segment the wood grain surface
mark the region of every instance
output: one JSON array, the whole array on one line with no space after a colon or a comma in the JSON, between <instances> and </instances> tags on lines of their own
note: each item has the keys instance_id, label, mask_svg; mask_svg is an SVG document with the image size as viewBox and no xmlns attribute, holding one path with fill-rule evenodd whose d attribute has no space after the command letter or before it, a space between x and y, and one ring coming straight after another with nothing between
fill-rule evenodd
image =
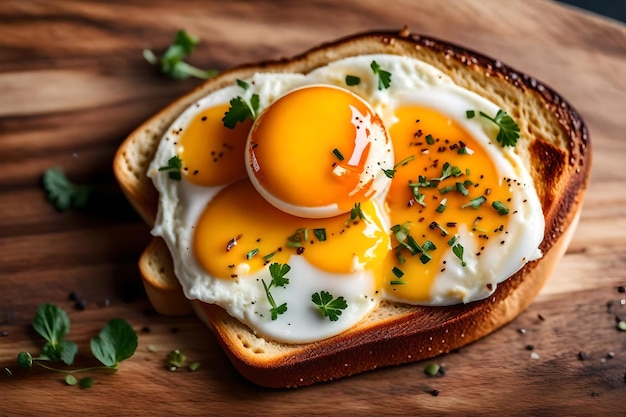
<instances>
[{"instance_id":1,"label":"wood grain surface","mask_svg":"<svg viewBox=\"0 0 626 417\"><path fill-rule=\"evenodd\" d=\"M626 181L626 28L621 24L542 0L509 1L431 0L344 1L319 0L306 2L274 1L48 1L12 0L0 2L0 371L9 366L13 376L0 372L0 415L324 415L338 413L349 415L626 415L626 333L616 329L616 316L626 320L625 296L617 288L626 284ZM494 57L553 86L578 109L589 126L594 152L594 169L580 224L569 250L532 306L509 325L472 345L434 360L446 368L445 376L428 377L422 372L428 361L370 372L346 379L295 390L265 390L248 383L234 371L209 331L194 317L170 318L153 314L140 282L136 261L150 238L148 229L126 202L112 176L111 163L116 147L139 124L175 98L199 83L196 79L177 82L159 76L141 57L143 47L162 51L181 27L202 39L190 62L201 67L223 69L237 64L289 56L334 38L372 29L399 29L405 24L414 32L438 37ZM22 370L14 363L18 351L38 352L41 342L30 325L38 304L49 301L65 308L73 322L68 338L79 343L78 365L92 365L88 342L111 317L127 318L140 335L138 352L114 374L92 373L96 382L89 391L64 385L63 376L38 369ZM39 184L42 173L51 166L60 166L72 180L96 184L94 195L84 210L58 213L47 202ZM165 370L164 358L171 349L182 349L190 360L202 364L196 372ZM67 295L74 291L89 304L84 311L77 311Z\"/></svg>"}]
</instances>

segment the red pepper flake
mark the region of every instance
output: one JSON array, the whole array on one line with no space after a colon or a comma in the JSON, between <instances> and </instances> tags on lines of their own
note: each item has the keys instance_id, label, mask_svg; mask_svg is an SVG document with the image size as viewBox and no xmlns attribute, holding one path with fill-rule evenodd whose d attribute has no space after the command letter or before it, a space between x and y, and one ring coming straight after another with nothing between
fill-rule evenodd
<instances>
[{"instance_id":1,"label":"red pepper flake","mask_svg":"<svg viewBox=\"0 0 626 417\"><path fill-rule=\"evenodd\" d=\"M305 248L303 247L297 247L296 252L298 255L302 255L304 252Z\"/></svg>"}]
</instances>

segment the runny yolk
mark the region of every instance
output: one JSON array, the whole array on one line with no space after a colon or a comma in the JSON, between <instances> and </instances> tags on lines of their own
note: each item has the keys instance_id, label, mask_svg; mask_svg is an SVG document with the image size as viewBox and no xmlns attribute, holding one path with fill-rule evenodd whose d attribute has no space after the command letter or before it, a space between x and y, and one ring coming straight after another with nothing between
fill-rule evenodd
<instances>
[{"instance_id":1,"label":"runny yolk","mask_svg":"<svg viewBox=\"0 0 626 417\"><path fill-rule=\"evenodd\" d=\"M336 204L342 213L350 210L356 202L370 198L372 182L381 167L365 164L372 145L371 140L387 141L381 121L363 100L347 90L329 86L312 86L292 91L275 102L259 117L251 133L249 141L251 170L263 189L277 199L293 206L318 208ZM383 133L375 138L371 137L372 130Z\"/></svg>"},{"instance_id":2,"label":"runny yolk","mask_svg":"<svg viewBox=\"0 0 626 417\"><path fill-rule=\"evenodd\" d=\"M426 251L426 256L422 253L412 254L411 250L392 237L391 244L399 249L390 252L385 265L387 276L385 291L395 297L415 302L431 300L430 289L437 275L448 267L442 260L455 244L452 240L464 224L481 249L476 253L465 253L465 256L480 257L481 252L488 243L495 241L499 243L507 239L508 216L500 214L492 205L496 201L511 207L511 180L502 178L492 160L479 143L456 122L432 109L412 105L398 108L395 113L398 120L389 130L393 142L396 162L415 157L396 170L387 198L391 225L405 225L411 238L422 248L431 246L425 242L429 241L437 248ZM408 236L403 243L412 246ZM461 263L461 259L454 257L454 262ZM391 271L396 267L396 275Z\"/></svg>"},{"instance_id":3,"label":"runny yolk","mask_svg":"<svg viewBox=\"0 0 626 417\"><path fill-rule=\"evenodd\" d=\"M206 109L196 115L182 132L172 132L179 135L177 146L177 152L183 163L183 168L182 172L186 180L197 185L209 186L226 184L245 176L245 166L243 160L245 142L252 123L249 119L236 125L234 129L226 128L221 120L229 107L228 103Z\"/></svg>"},{"instance_id":4,"label":"runny yolk","mask_svg":"<svg viewBox=\"0 0 626 417\"><path fill-rule=\"evenodd\" d=\"M309 219L293 216L278 210L257 193L248 179L244 179L224 189L209 203L196 224L193 242L195 256L199 263L210 275L225 279L239 278L241 274L249 274L259 270L267 263L288 263L291 256L303 256L312 264L322 270L337 273L349 273L361 269L378 271L389 250L389 234L380 221L381 215L372 201L361 203L361 209L367 220L359 219L351 222L349 214L323 219Z\"/></svg>"}]
</instances>

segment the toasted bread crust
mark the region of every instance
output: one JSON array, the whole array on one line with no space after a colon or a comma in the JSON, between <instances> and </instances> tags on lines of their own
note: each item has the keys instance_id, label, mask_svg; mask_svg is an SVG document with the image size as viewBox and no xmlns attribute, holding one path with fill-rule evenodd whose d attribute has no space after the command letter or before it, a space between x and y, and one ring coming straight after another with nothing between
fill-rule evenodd
<instances>
[{"instance_id":1,"label":"toasted bread crust","mask_svg":"<svg viewBox=\"0 0 626 417\"><path fill-rule=\"evenodd\" d=\"M579 213L590 175L591 152L587 128L571 105L546 85L497 61L466 49L435 39L403 32L375 32L353 36L322 45L291 59L241 66L225 72L182 97L142 125L121 145L114 162L114 172L126 196L147 223L153 224L156 215L158 196L146 172L163 132L185 108L204 95L260 71L305 73L338 59L361 54L385 53L415 57L432 65L450 76L458 85L486 97L513 116L521 127L522 137L515 148L531 172L543 209L546 222L545 237L540 247L545 256L538 261L532 262L500 285L490 298L474 303L449 307L419 307L386 303L372 315L347 332L323 341L302 345L287 345L261 339L219 307L194 302L197 313L213 327L223 348L239 372L257 384L272 387L294 387L342 377L379 367L414 361L450 351L477 339L506 324L527 307L544 283L567 246ZM147 282L158 281L149 270L141 269ZM168 302L151 298L154 303Z\"/></svg>"}]
</instances>

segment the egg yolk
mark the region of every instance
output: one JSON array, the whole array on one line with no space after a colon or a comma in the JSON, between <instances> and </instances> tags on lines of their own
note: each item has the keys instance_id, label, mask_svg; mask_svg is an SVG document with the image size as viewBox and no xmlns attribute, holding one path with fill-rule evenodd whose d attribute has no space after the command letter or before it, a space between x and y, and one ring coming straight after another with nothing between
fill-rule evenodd
<instances>
[{"instance_id":1,"label":"egg yolk","mask_svg":"<svg viewBox=\"0 0 626 417\"><path fill-rule=\"evenodd\" d=\"M281 209L289 211L289 206L311 208L335 206L339 209L335 214L349 211L356 202L364 201L372 197L374 180L380 173L380 166L368 158L369 153L380 148L380 142L389 143L382 122L365 101L349 91L338 87L318 85L301 88L286 94L266 109L255 123L248 140L249 174L260 193L266 192L278 201L286 203L286 208L273 203ZM297 212L290 213L307 217L326 217Z\"/></svg>"},{"instance_id":2,"label":"egg yolk","mask_svg":"<svg viewBox=\"0 0 626 417\"><path fill-rule=\"evenodd\" d=\"M221 120L229 107L228 103L206 109L196 115L184 130L171 132L178 135L177 148L177 153L182 160L183 166L182 172L186 180L194 184L204 186L210 186L226 184L245 176L245 167L242 163L246 139L253 122L250 119L236 125L234 129L226 128Z\"/></svg>"},{"instance_id":3,"label":"egg yolk","mask_svg":"<svg viewBox=\"0 0 626 417\"><path fill-rule=\"evenodd\" d=\"M397 161L409 161L397 168L386 199L389 210L392 229L401 233L393 233L392 244L395 248L386 260L387 277L385 291L397 298L414 302L429 301L432 284L439 274L449 267L443 259L456 245L456 234L464 226L481 249L476 253L463 255L479 256L489 241L505 242L507 235L508 216L500 213L493 205L496 201L505 207L510 206L512 181L502 177L491 158L479 143L456 122L432 109L410 105L398 108L395 113L398 121L389 129ZM460 257L456 256L453 262L462 263Z\"/></svg>"},{"instance_id":4,"label":"egg yolk","mask_svg":"<svg viewBox=\"0 0 626 417\"><path fill-rule=\"evenodd\" d=\"M212 276L227 279L237 278L258 271L269 262L288 263L291 256L304 256L309 263L325 271L337 273L350 273L361 269L377 271L389 251L389 234L381 222L381 216L374 202L363 202L360 207L364 218L351 219L347 214L325 219L307 219L290 215L275 208L257 193L248 179L244 179L220 191L207 206L196 225L193 242L195 256L201 266Z\"/></svg>"}]
</instances>

